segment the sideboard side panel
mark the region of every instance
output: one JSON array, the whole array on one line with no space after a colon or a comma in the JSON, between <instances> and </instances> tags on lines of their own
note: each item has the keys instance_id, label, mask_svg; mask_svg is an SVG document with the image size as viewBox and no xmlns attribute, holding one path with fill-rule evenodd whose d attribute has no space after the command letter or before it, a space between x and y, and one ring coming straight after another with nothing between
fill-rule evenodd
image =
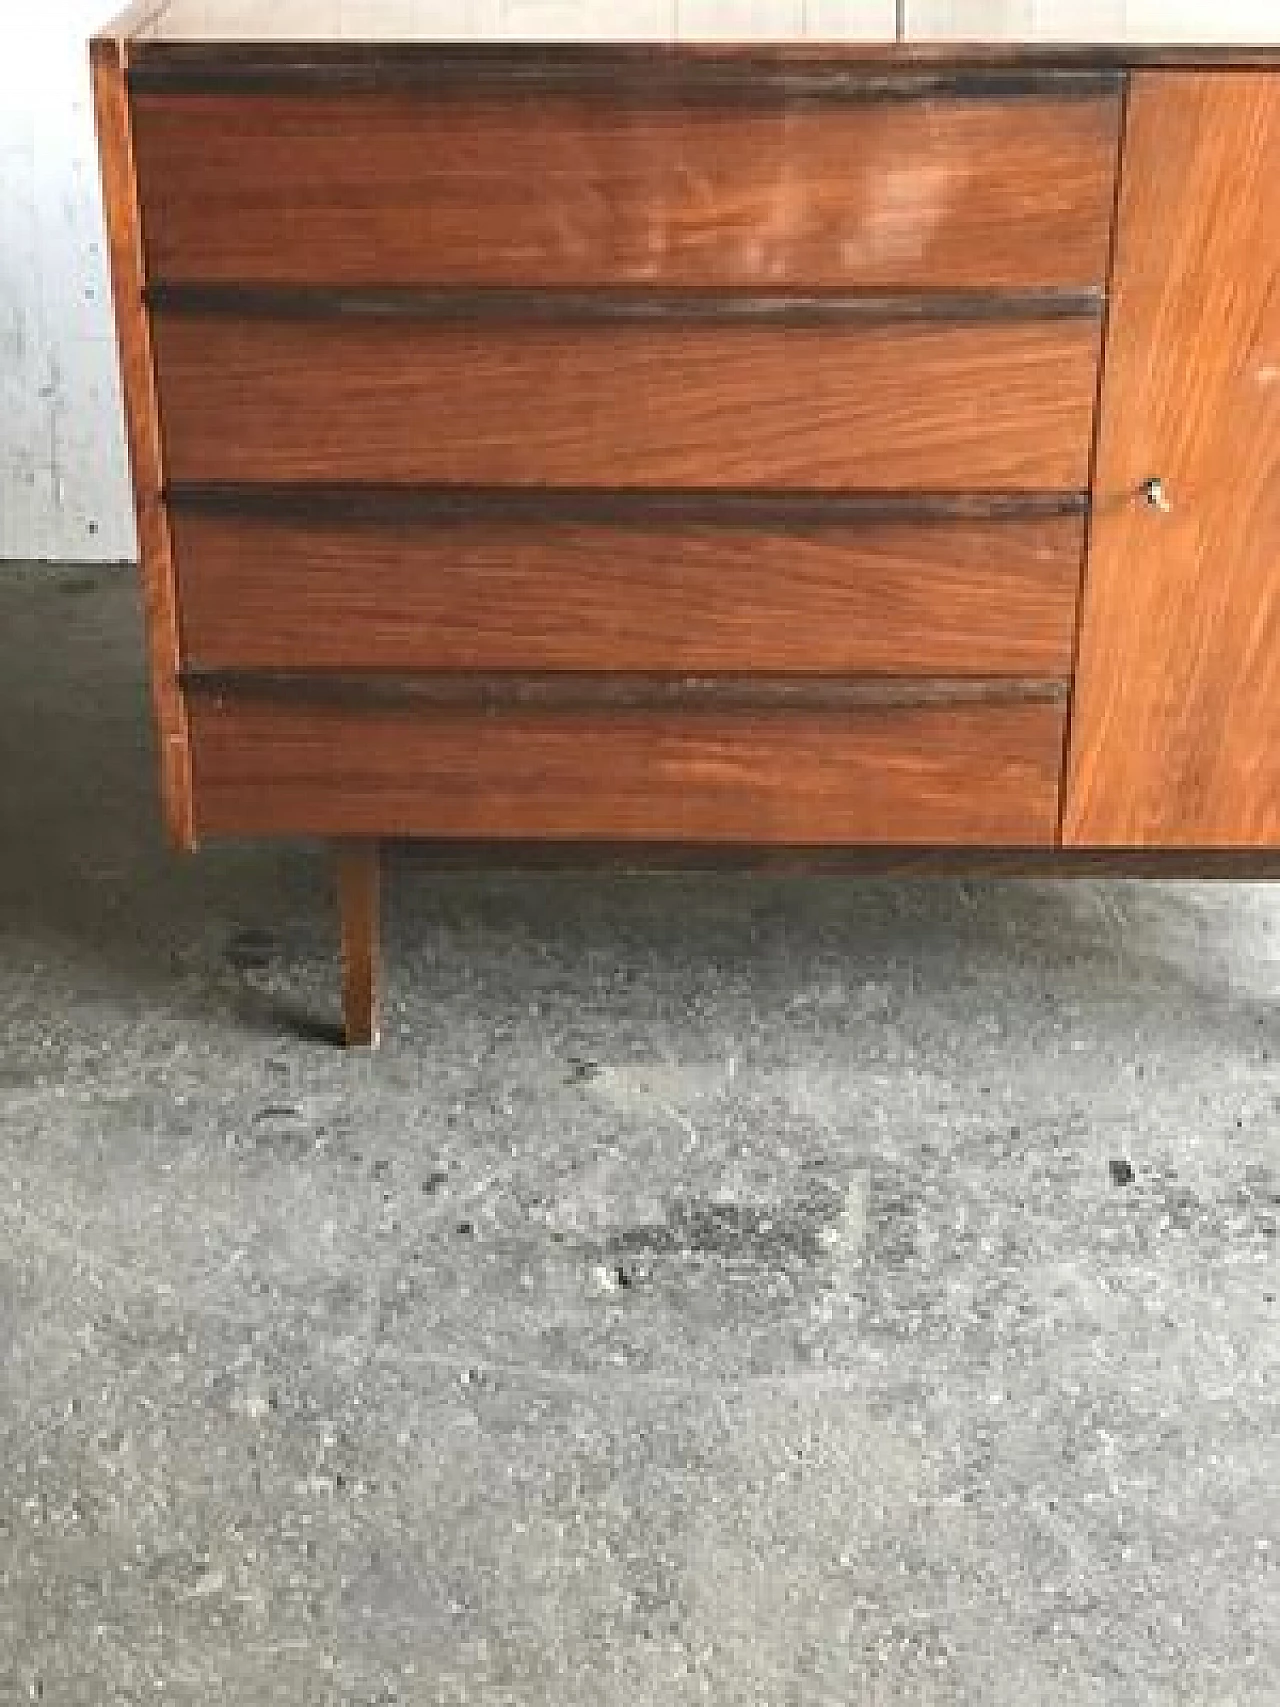
<instances>
[{"instance_id":1,"label":"sideboard side panel","mask_svg":"<svg viewBox=\"0 0 1280 1707\"><path fill-rule=\"evenodd\" d=\"M1078 672L1073 712L1064 841L1073 847L1255 849L1280 846L1280 75L1265 72L1172 70L1136 73L1131 91ZM1167 511L1142 496L1145 482L1161 481Z\"/></svg>"},{"instance_id":2,"label":"sideboard side panel","mask_svg":"<svg viewBox=\"0 0 1280 1707\"><path fill-rule=\"evenodd\" d=\"M180 653L176 590L168 519L165 505L161 438L149 326L144 304L144 266L123 42L101 36L92 43L92 69L114 306L137 521L140 562L146 616L153 709L160 751L163 804L168 833L178 846L190 849L195 843L189 739L185 706L179 682Z\"/></svg>"}]
</instances>

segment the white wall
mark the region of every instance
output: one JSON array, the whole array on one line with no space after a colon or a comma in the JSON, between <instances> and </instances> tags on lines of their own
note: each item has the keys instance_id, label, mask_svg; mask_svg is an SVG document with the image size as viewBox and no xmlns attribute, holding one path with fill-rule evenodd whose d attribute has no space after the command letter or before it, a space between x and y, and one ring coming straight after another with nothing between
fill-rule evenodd
<instances>
[{"instance_id":1,"label":"white wall","mask_svg":"<svg viewBox=\"0 0 1280 1707\"><path fill-rule=\"evenodd\" d=\"M1280 3L1276 0L907 0L908 33L918 36L950 36L976 38L1025 37L1078 41L1116 39L1199 43L1245 41L1259 44L1280 42Z\"/></svg>"},{"instance_id":2,"label":"white wall","mask_svg":"<svg viewBox=\"0 0 1280 1707\"><path fill-rule=\"evenodd\" d=\"M122 560L133 556L134 542L104 257L85 42L114 0L0 0L0 268L0 559ZM479 34L607 36L611 34L892 36L896 0L402 0L408 14L438 18L442 27ZM1022 34L1280 40L1280 0L905 0L909 33L979 37ZM285 13L289 0L254 0L256 15Z\"/></svg>"},{"instance_id":3,"label":"white wall","mask_svg":"<svg viewBox=\"0 0 1280 1707\"><path fill-rule=\"evenodd\" d=\"M0 28L7 44L0 60L0 559L18 557L119 560L133 556L134 544L106 276L85 40L103 16L102 0L0 0Z\"/></svg>"}]
</instances>

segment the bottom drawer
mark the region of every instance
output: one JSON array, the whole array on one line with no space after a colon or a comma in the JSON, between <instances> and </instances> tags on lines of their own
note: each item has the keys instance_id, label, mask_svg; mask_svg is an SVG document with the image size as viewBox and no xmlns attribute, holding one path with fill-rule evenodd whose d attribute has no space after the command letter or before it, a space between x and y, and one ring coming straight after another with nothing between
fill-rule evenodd
<instances>
[{"instance_id":1,"label":"bottom drawer","mask_svg":"<svg viewBox=\"0 0 1280 1707\"><path fill-rule=\"evenodd\" d=\"M199 833L262 833L723 843L1044 846L1056 839L1065 709L1056 702L977 703L820 710L560 710L370 707L193 695L190 706L196 822Z\"/></svg>"}]
</instances>

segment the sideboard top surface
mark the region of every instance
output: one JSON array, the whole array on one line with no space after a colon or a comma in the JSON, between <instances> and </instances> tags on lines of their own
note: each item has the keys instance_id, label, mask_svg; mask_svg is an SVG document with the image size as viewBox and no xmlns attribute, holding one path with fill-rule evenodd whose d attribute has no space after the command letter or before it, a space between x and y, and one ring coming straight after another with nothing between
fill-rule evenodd
<instances>
[{"instance_id":1,"label":"sideboard top surface","mask_svg":"<svg viewBox=\"0 0 1280 1707\"><path fill-rule=\"evenodd\" d=\"M673 57L732 63L748 56L799 65L816 62L904 69L933 65L1280 65L1280 17L1271 40L1240 39L1239 31L1198 43L1161 41L1148 23L1111 31L1105 39L1019 38L1010 34L984 41L950 38L936 29L912 29L912 8L898 8L905 23L896 38L891 29L878 39L765 39L735 42L688 39L673 30L621 34L618 41L606 42L595 29L589 46L562 39L552 42L506 30L500 35L442 27L440 7L403 0L293 0L285 6L262 0L137 0L99 32L99 41L128 43L128 58L135 64L178 69L202 62L275 65L324 63L336 55L357 59L371 52L474 54L479 61L512 51L592 58L625 54L647 59Z\"/></svg>"}]
</instances>

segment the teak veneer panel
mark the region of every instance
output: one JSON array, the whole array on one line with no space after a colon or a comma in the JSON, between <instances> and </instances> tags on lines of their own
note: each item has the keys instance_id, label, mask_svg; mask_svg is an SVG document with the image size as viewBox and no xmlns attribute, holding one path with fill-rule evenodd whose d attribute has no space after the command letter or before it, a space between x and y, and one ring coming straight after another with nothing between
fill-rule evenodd
<instances>
[{"instance_id":1,"label":"teak veneer panel","mask_svg":"<svg viewBox=\"0 0 1280 1707\"><path fill-rule=\"evenodd\" d=\"M844 712L499 712L376 709L192 695L191 710L200 829L209 832L526 837L829 844L847 842L1047 845L1055 838L1063 742L1063 707L1050 703L953 705Z\"/></svg>"},{"instance_id":2,"label":"teak veneer panel","mask_svg":"<svg viewBox=\"0 0 1280 1707\"><path fill-rule=\"evenodd\" d=\"M133 140L123 52L120 43L106 38L94 41L91 66L114 314L121 373L146 622L152 714L158 744L162 802L169 836L176 845L189 848L193 839L189 741L183 700L177 684L180 662L175 586L167 514L163 500L165 477L150 332L143 299L144 265L141 225L137 203Z\"/></svg>"},{"instance_id":3,"label":"teak veneer panel","mask_svg":"<svg viewBox=\"0 0 1280 1707\"><path fill-rule=\"evenodd\" d=\"M151 277L157 281L402 284L892 287L1090 286L1106 279L1120 97L931 99L813 104L799 100L673 102L658 73L642 98L431 90L308 95L139 93L134 105Z\"/></svg>"},{"instance_id":4,"label":"teak veneer panel","mask_svg":"<svg viewBox=\"0 0 1280 1707\"><path fill-rule=\"evenodd\" d=\"M337 866L337 882L342 942L344 1038L349 1047L376 1047L379 1039L377 998L380 973L380 861L377 840L352 840L339 843Z\"/></svg>"},{"instance_id":5,"label":"teak veneer panel","mask_svg":"<svg viewBox=\"0 0 1280 1707\"><path fill-rule=\"evenodd\" d=\"M1093 320L951 325L661 327L436 324L399 319L276 319L158 313L154 325L169 474L176 481L318 480L823 489L1074 490L1087 485L1100 328Z\"/></svg>"},{"instance_id":6,"label":"teak veneer panel","mask_svg":"<svg viewBox=\"0 0 1280 1707\"><path fill-rule=\"evenodd\" d=\"M181 512L173 517L186 659L199 667L577 670L748 672L1070 675L1084 535L1082 518L776 527L453 521L440 524L336 524Z\"/></svg>"},{"instance_id":7,"label":"teak veneer panel","mask_svg":"<svg viewBox=\"0 0 1280 1707\"><path fill-rule=\"evenodd\" d=\"M1262 847L1280 839L1280 78L1260 73L1151 73L1136 76L1132 90L1110 339L1103 394L1092 550L1087 582L1065 827L1065 841L1077 846ZM1139 487L1150 478L1161 478L1172 507L1167 515L1138 498Z\"/></svg>"}]
</instances>

